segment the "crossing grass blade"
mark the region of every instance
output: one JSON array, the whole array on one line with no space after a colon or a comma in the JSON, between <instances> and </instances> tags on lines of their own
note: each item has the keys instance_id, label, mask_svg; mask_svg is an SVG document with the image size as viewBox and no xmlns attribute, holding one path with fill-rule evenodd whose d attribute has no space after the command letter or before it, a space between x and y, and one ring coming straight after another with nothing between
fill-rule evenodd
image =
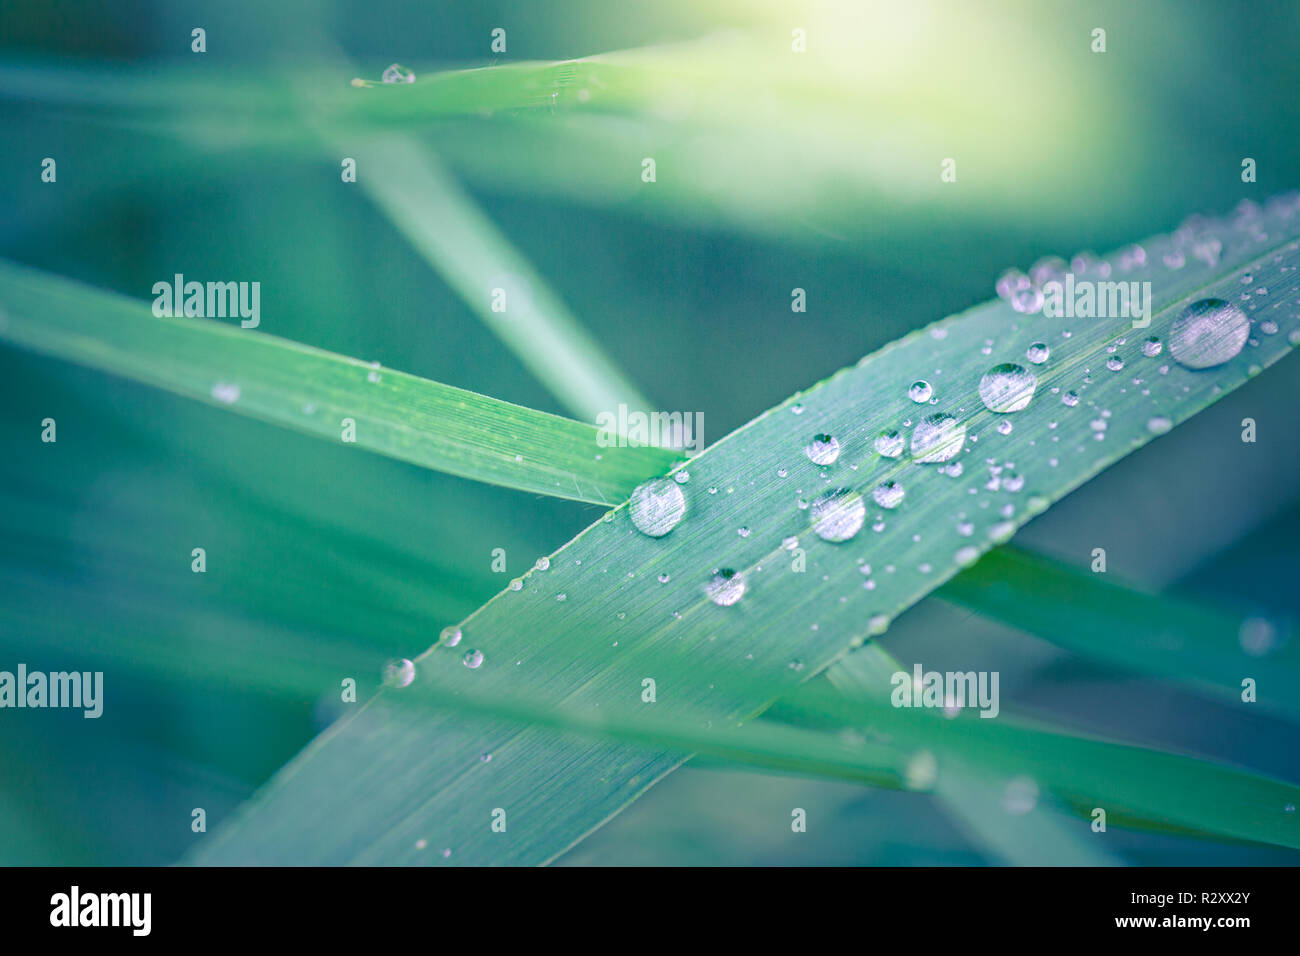
<instances>
[{"instance_id":1,"label":"crossing grass blade","mask_svg":"<svg viewBox=\"0 0 1300 956\"><path fill-rule=\"evenodd\" d=\"M316 740L194 858L207 863L327 862L540 863L554 858L679 764L681 753L644 746L594 743L579 736L502 721L472 722L443 706L391 706L391 693L418 701L423 687L501 699L513 693L632 724L641 710L648 680L657 689L656 708L694 715L706 710L717 727L749 719L864 640L1069 491L1284 357L1296 341L1297 243L1296 199L1286 196L1262 209L1146 241L1143 263L1115 255L1106 264L1130 281L1152 281L1155 307L1150 327L1136 332L1128 318L1065 321L1018 313L1002 302L983 306L908 336L754 420L689 463L688 516L668 537L652 539L635 530L623 505L459 625L463 639L434 647L419 658L414 684L382 695ZM1168 343L1174 320L1189 302L1209 297L1235 299L1246 271L1274 294L1242 303L1254 320L1277 324L1220 367L1196 371L1141 351L1141 339L1154 334ZM1037 754L1043 768L1078 758L1097 769L1088 791L1107 794L1113 824L1137 818L1142 800L1165 797L1172 828L1191 830L1203 810L1194 795L1173 793L1139 751L1124 760L1123 781L1103 772L1094 742L1052 738L1059 751ZM1295 846L1294 816L1282 812L1287 786L1241 774L1218 785L1228 810L1219 832ZM875 436L939 411L965 426L964 472L957 476L907 456L886 459L873 450ZM1051 339L1052 360L1036 368L1037 394L1006 435L980 401L976 384L991 365L1022 360L1031 343ZM841 545L818 540L807 502L839 486L864 496L889 479L903 483L907 497L898 509L869 508L865 530ZM741 573L747 590L734 606L717 606L703 590L718 568ZM842 451L834 464L813 465L802 450L818 434L836 435ZM952 747L978 763L983 744L958 720L947 733ZM932 384L937 405L920 407L909 398L908 384L923 377ZM1014 750L1012 729L995 729L993 751L1005 757ZM490 829L492 811L507 807L512 824L505 836ZM1129 363L1125 376L1106 369L1112 355ZM1061 786L1067 801L1082 800L1085 790ZM1170 772L1186 766L1171 755Z\"/></svg>"},{"instance_id":2,"label":"crossing grass blade","mask_svg":"<svg viewBox=\"0 0 1300 956\"><path fill-rule=\"evenodd\" d=\"M648 473L666 470L678 458L672 451L650 447L602 447L595 426L522 407L454 387L213 320L155 317L147 304L0 261L0 340L123 376L333 441L354 441L358 447L448 473L524 491L591 503L616 504Z\"/></svg>"}]
</instances>

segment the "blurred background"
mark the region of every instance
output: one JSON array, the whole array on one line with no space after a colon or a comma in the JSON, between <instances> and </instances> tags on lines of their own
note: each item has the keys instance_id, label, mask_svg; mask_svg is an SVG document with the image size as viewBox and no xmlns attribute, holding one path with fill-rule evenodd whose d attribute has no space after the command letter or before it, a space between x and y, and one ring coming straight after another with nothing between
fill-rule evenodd
<instances>
[{"instance_id":1,"label":"blurred background","mask_svg":"<svg viewBox=\"0 0 1300 956\"><path fill-rule=\"evenodd\" d=\"M0 256L144 300L170 276L261 282L261 330L543 410L572 415L530 374L509 335L497 336L360 189L340 183L338 153L284 123L271 132L248 111L286 88L328 103L396 61L419 73L528 60L561 60L634 49L650 76L629 107L575 111L553 103L439 118L412 131L655 408L703 411L708 442L905 332L992 297L996 276L1049 254L1101 251L1300 185L1300 40L1291 3L1091 3L794 3L777 0L572 0L85 2L18 0L0 8ZM514 575L600 517L601 509L484 486L330 444L5 346L0 359L0 668L103 670L110 704L99 721L72 711L0 711L0 864L170 864L194 845L190 810L205 807L210 830L333 719L339 669L373 689L386 658L414 656L504 585L489 563L500 546ZM1103 540L1113 575L1141 586L1241 607L1289 640L1300 520L1292 358L1091 482L1027 528L1016 543L1081 565ZM932 797L728 770L693 761L567 855L562 863L980 864L1004 861ZM1291 780L1300 775L1293 727L1195 700L1176 687L1099 667L933 599L898 620L883 643L903 660L939 669L1001 669L1004 708L1050 716L1073 729L1215 757ZM1112 853L1133 864L1297 863L1298 852L1113 831ZM794 837L787 824L791 804L836 823ZM58 444L34 442L44 417L58 420ZM1241 445L1241 418L1257 419L1259 442ZM189 572L193 546L208 551L208 574ZM57 185L39 180L45 156L58 158ZM940 161L956 159L957 183L939 183ZM643 156L656 158L656 183L641 183ZM793 287L807 290L807 312L790 311ZM193 28L206 30L207 53L190 52ZM507 53L490 52L495 27L507 30ZM1257 161L1257 183L1241 182L1244 157ZM806 30L807 53L792 54L792 30ZM1106 53L1092 53L1094 28L1106 30Z\"/></svg>"}]
</instances>

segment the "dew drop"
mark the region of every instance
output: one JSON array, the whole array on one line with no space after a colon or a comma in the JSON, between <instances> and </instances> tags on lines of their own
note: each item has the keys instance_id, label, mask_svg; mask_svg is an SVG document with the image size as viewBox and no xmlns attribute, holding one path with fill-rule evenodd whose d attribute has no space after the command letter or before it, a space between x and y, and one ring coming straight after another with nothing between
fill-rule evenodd
<instances>
[{"instance_id":1,"label":"dew drop","mask_svg":"<svg viewBox=\"0 0 1300 956\"><path fill-rule=\"evenodd\" d=\"M849 540L858 534L864 524L866 511L861 495L848 489L840 488L815 500L811 506L810 511L813 522L813 531L823 540L836 543Z\"/></svg>"},{"instance_id":2,"label":"dew drop","mask_svg":"<svg viewBox=\"0 0 1300 956\"><path fill-rule=\"evenodd\" d=\"M1046 343L1040 342L1035 342L1027 349L1026 356L1031 363L1036 364L1043 364L1050 358L1050 348Z\"/></svg>"},{"instance_id":3,"label":"dew drop","mask_svg":"<svg viewBox=\"0 0 1300 956\"><path fill-rule=\"evenodd\" d=\"M383 681L385 685L398 688L408 686L415 680L416 670L414 663L408 659L395 659L389 661L385 666L383 673Z\"/></svg>"},{"instance_id":4,"label":"dew drop","mask_svg":"<svg viewBox=\"0 0 1300 956\"><path fill-rule=\"evenodd\" d=\"M1160 415L1162 416L1154 416L1148 419L1147 426L1149 432L1155 435L1161 435L1166 433L1171 430L1173 423L1169 417Z\"/></svg>"},{"instance_id":5,"label":"dew drop","mask_svg":"<svg viewBox=\"0 0 1300 956\"><path fill-rule=\"evenodd\" d=\"M1079 401L1079 396L1074 391L1067 391L1062 398L1062 403L1070 407L1074 407L1078 405Z\"/></svg>"},{"instance_id":6,"label":"dew drop","mask_svg":"<svg viewBox=\"0 0 1300 956\"><path fill-rule=\"evenodd\" d=\"M1041 289L1034 287L1018 290L1011 295L1010 302L1013 309L1021 314L1032 314L1040 311L1044 301L1044 295Z\"/></svg>"},{"instance_id":7,"label":"dew drop","mask_svg":"<svg viewBox=\"0 0 1300 956\"><path fill-rule=\"evenodd\" d=\"M984 374L979 383L979 393L982 401L989 410L999 413L1009 413L1022 410L1028 405L1033 396L1037 381L1033 373L1018 364L1004 363L990 369Z\"/></svg>"},{"instance_id":8,"label":"dew drop","mask_svg":"<svg viewBox=\"0 0 1300 956\"><path fill-rule=\"evenodd\" d=\"M630 513L633 524L641 532L651 537L663 537L679 524L685 514L686 502L680 486L670 479L658 478L639 485L633 492L630 504Z\"/></svg>"},{"instance_id":9,"label":"dew drop","mask_svg":"<svg viewBox=\"0 0 1300 956\"><path fill-rule=\"evenodd\" d=\"M1107 359L1106 366L1111 371L1121 371L1124 367L1124 362L1117 356L1113 356Z\"/></svg>"},{"instance_id":10,"label":"dew drop","mask_svg":"<svg viewBox=\"0 0 1300 956\"><path fill-rule=\"evenodd\" d=\"M1155 357L1161 354L1163 350L1163 344L1158 337L1152 336L1143 342L1142 347L1142 352L1145 357Z\"/></svg>"},{"instance_id":11,"label":"dew drop","mask_svg":"<svg viewBox=\"0 0 1300 956\"><path fill-rule=\"evenodd\" d=\"M484 660L484 656L481 651L474 649L470 649L464 654L462 661L465 666L470 669L476 669L480 667Z\"/></svg>"},{"instance_id":12,"label":"dew drop","mask_svg":"<svg viewBox=\"0 0 1300 956\"><path fill-rule=\"evenodd\" d=\"M979 549L973 546L964 546L957 551L954 557L955 563L962 567L966 567L972 565L979 559L980 555Z\"/></svg>"},{"instance_id":13,"label":"dew drop","mask_svg":"<svg viewBox=\"0 0 1300 956\"><path fill-rule=\"evenodd\" d=\"M896 508L903 500L905 496L905 491L902 485L892 480L888 480L877 485L872 492L873 499L880 507L888 509Z\"/></svg>"},{"instance_id":14,"label":"dew drop","mask_svg":"<svg viewBox=\"0 0 1300 956\"><path fill-rule=\"evenodd\" d=\"M923 380L919 380L912 383L908 391L909 398L914 402L921 404L929 401L933 394L932 386L927 382Z\"/></svg>"},{"instance_id":15,"label":"dew drop","mask_svg":"<svg viewBox=\"0 0 1300 956\"><path fill-rule=\"evenodd\" d=\"M805 449L805 453L811 462L818 465L829 465L836 461L840 452L840 447L837 439L828 434L817 434Z\"/></svg>"},{"instance_id":16,"label":"dew drop","mask_svg":"<svg viewBox=\"0 0 1300 956\"><path fill-rule=\"evenodd\" d=\"M893 459L899 457L904 449L905 441L902 435L896 430L885 430L874 440L874 447L877 452L884 457Z\"/></svg>"},{"instance_id":17,"label":"dew drop","mask_svg":"<svg viewBox=\"0 0 1300 956\"><path fill-rule=\"evenodd\" d=\"M410 70L395 63L385 69L382 74L382 82L387 84L404 83L413 83L416 78L415 74Z\"/></svg>"},{"instance_id":18,"label":"dew drop","mask_svg":"<svg viewBox=\"0 0 1300 956\"><path fill-rule=\"evenodd\" d=\"M449 647L454 647L459 644L462 638L462 632L459 627L452 625L443 629L440 635L440 642Z\"/></svg>"},{"instance_id":19,"label":"dew drop","mask_svg":"<svg viewBox=\"0 0 1300 956\"><path fill-rule=\"evenodd\" d=\"M688 471L683 469L679 471L673 476L677 484L684 484L688 483L690 479L690 475Z\"/></svg>"},{"instance_id":20,"label":"dew drop","mask_svg":"<svg viewBox=\"0 0 1300 956\"><path fill-rule=\"evenodd\" d=\"M1220 299L1211 298L1198 301L1187 307L1174 321L1170 331L1170 352L1178 363L1190 369L1206 369L1226 363L1240 353L1249 336L1250 321L1238 307Z\"/></svg>"},{"instance_id":21,"label":"dew drop","mask_svg":"<svg viewBox=\"0 0 1300 956\"><path fill-rule=\"evenodd\" d=\"M965 440L966 427L949 414L943 413L926 417L918 423L912 434L911 449L913 460L920 463L941 462L956 456L961 450Z\"/></svg>"},{"instance_id":22,"label":"dew drop","mask_svg":"<svg viewBox=\"0 0 1300 956\"><path fill-rule=\"evenodd\" d=\"M706 594L712 602L719 606L731 606L737 603L745 593L746 583L742 573L729 569L721 569L715 573L706 587Z\"/></svg>"},{"instance_id":23,"label":"dew drop","mask_svg":"<svg viewBox=\"0 0 1300 956\"><path fill-rule=\"evenodd\" d=\"M228 405L232 405L238 401L241 393L241 389L239 385L230 383L218 382L211 387L211 396L218 401Z\"/></svg>"},{"instance_id":24,"label":"dew drop","mask_svg":"<svg viewBox=\"0 0 1300 956\"><path fill-rule=\"evenodd\" d=\"M537 571L545 571L549 569L550 565L550 559L544 556L537 559L534 566Z\"/></svg>"}]
</instances>

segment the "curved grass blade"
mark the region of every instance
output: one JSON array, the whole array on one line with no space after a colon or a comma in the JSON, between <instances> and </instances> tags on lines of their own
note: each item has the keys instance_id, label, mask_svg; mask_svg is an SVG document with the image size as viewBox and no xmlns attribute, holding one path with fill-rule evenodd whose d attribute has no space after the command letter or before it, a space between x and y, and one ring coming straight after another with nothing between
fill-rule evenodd
<instances>
[{"instance_id":1,"label":"curved grass blade","mask_svg":"<svg viewBox=\"0 0 1300 956\"><path fill-rule=\"evenodd\" d=\"M0 262L0 340L146 383L333 441L353 441L361 448L459 476L516 489L589 503L611 504L625 498L645 474L665 471L677 458L672 451L650 447L600 447L595 427L253 331L209 320L155 317L146 304L12 264Z\"/></svg>"},{"instance_id":2,"label":"curved grass blade","mask_svg":"<svg viewBox=\"0 0 1300 956\"><path fill-rule=\"evenodd\" d=\"M1261 705L1293 719L1300 717L1300 700L1288 690L1300 686L1300 667L1294 647L1281 647L1264 657L1250 655L1238 639L1245 619L1226 610L1171 597L1150 595L1105 581L1101 577L1010 546L987 553L978 563L947 583L935 594L1075 653L1110 664L1171 679L1188 681L1222 699L1239 701L1244 677L1252 678L1263 690Z\"/></svg>"},{"instance_id":3,"label":"curved grass blade","mask_svg":"<svg viewBox=\"0 0 1300 956\"><path fill-rule=\"evenodd\" d=\"M1150 326L1137 334L1129 318L1066 321L1016 312L1003 302L986 305L906 337L747 424L690 462L686 518L665 538L644 537L621 507L462 623L456 651L431 650L417 663L485 696L526 695L634 721L649 679L657 686L657 708L712 711L715 725L746 720L845 653L1086 479L1284 357L1296 341L1299 246L1295 196L1223 221L1203 221L1104 263L1133 281L1152 281L1155 306ZM384 696L323 735L282 771L198 859L211 863L405 861L420 840L455 850L428 863L539 863L552 859L677 765L677 754L643 747L598 745L540 728L469 726L454 713L388 708ZM1168 342L1174 320L1188 303L1211 296L1236 300L1247 270L1274 293L1241 304L1262 331L1241 353L1211 370L1194 370L1142 352L1141 339L1153 334ZM1032 344L1051 339L1052 360L1035 368L1038 392L1007 435L996 426L1006 417L982 406L977 384L992 365L1021 360ZM842 544L817 539L815 510L799 506L839 487L874 501L873 490L889 480L906 488L901 506L864 508L862 532ZM953 459L966 465L962 475L923 460L935 447L912 431L918 454L893 459L876 451L875 437L941 412L966 429ZM1224 826L1250 840L1264 837L1276 793L1254 791L1244 775L1220 789L1247 808ZM741 575L746 593L733 605L716 604L704 589L719 568ZM803 450L819 433L837 436L838 461L816 466ZM509 808L514 825L507 840L492 832L488 820L496 807ZM909 383L925 378L937 405L919 405L909 397ZM1197 808L1183 795L1168 817L1192 827ZM1137 793L1121 793L1115 821L1137 812ZM1095 756L1091 743L1061 743L1062 757ZM1144 787L1149 764L1133 756L1131 788ZM979 742L959 735L952 744L978 762ZM1124 376L1105 367L1112 356L1131 364Z\"/></svg>"}]
</instances>

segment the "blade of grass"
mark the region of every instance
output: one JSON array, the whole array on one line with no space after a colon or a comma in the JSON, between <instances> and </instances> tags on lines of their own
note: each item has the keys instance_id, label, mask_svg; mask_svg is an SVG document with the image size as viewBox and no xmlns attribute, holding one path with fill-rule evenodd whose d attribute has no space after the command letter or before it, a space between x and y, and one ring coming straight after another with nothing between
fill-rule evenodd
<instances>
[{"instance_id":1,"label":"blade of grass","mask_svg":"<svg viewBox=\"0 0 1300 956\"><path fill-rule=\"evenodd\" d=\"M648 680L656 681L659 707L712 711L714 724L745 720L827 665L1088 478L1156 436L1149 422L1157 415L1176 425L1290 352L1300 280L1295 197L1288 197L1243 220L1206 221L1195 233L1156 237L1144 244L1146 265L1130 266L1125 279L1154 283L1151 327L1137 337L1128 318L1070 322L1017 314L1003 302L986 305L904 338L749 423L691 461L687 518L664 539L637 533L624 506L584 532L535 572L465 620L455 654L427 652L417 664L443 671L441 679L486 695L531 696L633 722ZM387 692L324 735L281 771L199 860L216 863L407 860L418 840L455 849L430 863L537 863L552 859L678 764L676 752L594 744L538 728L470 727L454 713L389 708ZM1131 375L1094 374L1112 353L1141 364L1139 338L1154 333L1167 341L1175 318L1189 301L1214 295L1235 298L1247 270L1273 294L1242 303L1248 313L1285 324L1284 335L1263 335L1230 362L1201 372L1150 358L1145 389L1132 388ZM1195 794L1174 793L1152 768L1183 778L1195 761L1173 756L1163 765L1136 747L1121 762L1127 778L1107 791L1103 756L1095 742L1051 735L1063 760L1086 759L1091 780L1060 782L1067 797L1110 792L1116 823L1136 816L1150 799L1167 800L1171 828L1195 829L1207 811ZM924 376L934 385L938 407L965 426L967 471L960 477L910 458L886 459L872 450L875 437L919 416L907 385ZM847 543L820 542L800 501L840 486L865 494L889 479L903 483L907 498ZM1215 787L1228 809L1218 831L1294 845L1294 819L1274 805L1286 786L1239 774ZM990 366L1022 358L1031 343L1050 337L1052 362L1036 368L1039 392L1006 436L980 402L977 383ZM744 597L731 607L715 604L703 590L717 568L737 571L747 583ZM842 451L835 465L813 466L803 447L820 432L837 436ZM937 725L964 757L983 764L982 742L954 722ZM1166 270L1164 257L1201 245L1208 234L1220 254ZM489 829L491 809L506 806L520 826L504 841ZM991 455L1005 474L1011 461L1025 482L990 482L978 464ZM1015 753L1010 731L988 731L1008 762ZM1044 774L1060 761L1046 748L1033 756ZM1080 394L1076 408L1060 403L1067 389ZM493 754L488 774L478 772L484 752ZM800 555L787 550L791 536L801 541Z\"/></svg>"},{"instance_id":2,"label":"blade of grass","mask_svg":"<svg viewBox=\"0 0 1300 956\"><path fill-rule=\"evenodd\" d=\"M1300 716L1300 700L1288 690L1300 686L1300 664L1295 647L1281 647L1266 657L1250 656L1238 640L1244 616L1198 602L1146 594L1050 559L1005 546L986 554L977 564L945 584L936 595L1075 653L1110 664L1171 679L1187 681L1223 700L1240 700L1243 678L1250 677L1266 691L1259 697L1262 706L1293 718Z\"/></svg>"},{"instance_id":3,"label":"blade of grass","mask_svg":"<svg viewBox=\"0 0 1300 956\"><path fill-rule=\"evenodd\" d=\"M333 441L345 441L345 420L353 422L355 444L370 451L478 481L578 501L609 504L622 500L647 473L663 473L677 458L672 451L648 447L600 447L596 427L517 406L468 391L211 320L154 317L146 304L0 261L0 340L146 383Z\"/></svg>"}]
</instances>

